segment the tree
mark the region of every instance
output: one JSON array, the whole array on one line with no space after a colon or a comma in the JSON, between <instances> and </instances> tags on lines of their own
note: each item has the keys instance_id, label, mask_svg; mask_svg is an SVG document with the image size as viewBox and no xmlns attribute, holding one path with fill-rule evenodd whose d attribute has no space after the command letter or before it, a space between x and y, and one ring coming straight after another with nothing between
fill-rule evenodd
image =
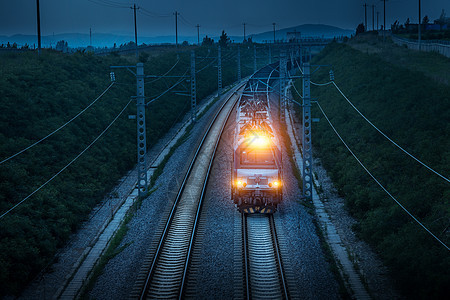
<instances>
[{"instance_id":1,"label":"tree","mask_svg":"<svg viewBox=\"0 0 450 300\"><path fill-rule=\"evenodd\" d=\"M251 37L247 38L247 39L243 41L243 44L252 44L253 42Z\"/></svg>"},{"instance_id":2,"label":"tree","mask_svg":"<svg viewBox=\"0 0 450 300\"><path fill-rule=\"evenodd\" d=\"M146 52L141 52L139 56L139 61L143 63L147 62L150 55Z\"/></svg>"},{"instance_id":3,"label":"tree","mask_svg":"<svg viewBox=\"0 0 450 300\"><path fill-rule=\"evenodd\" d=\"M430 21L428 16L427 15L423 18L422 23L423 24L425 25L430 23L428 22Z\"/></svg>"},{"instance_id":4,"label":"tree","mask_svg":"<svg viewBox=\"0 0 450 300\"><path fill-rule=\"evenodd\" d=\"M439 19L435 20L435 24L439 24L440 26L440 30L442 30L442 26L446 23L446 14L444 9L443 8Z\"/></svg>"},{"instance_id":5,"label":"tree","mask_svg":"<svg viewBox=\"0 0 450 300\"><path fill-rule=\"evenodd\" d=\"M363 23L361 23L357 26L356 31L356 35L360 34L365 32L365 28Z\"/></svg>"},{"instance_id":6,"label":"tree","mask_svg":"<svg viewBox=\"0 0 450 300\"><path fill-rule=\"evenodd\" d=\"M62 40L61 40L57 42L56 46L56 50L64 52L67 52L68 48L68 43L66 41Z\"/></svg>"},{"instance_id":7,"label":"tree","mask_svg":"<svg viewBox=\"0 0 450 300\"><path fill-rule=\"evenodd\" d=\"M410 24L410 20L408 17L405 23L405 27L406 27Z\"/></svg>"},{"instance_id":8,"label":"tree","mask_svg":"<svg viewBox=\"0 0 450 300\"><path fill-rule=\"evenodd\" d=\"M230 39L227 35L224 30L223 30L219 40L219 44L222 48L226 48L230 41Z\"/></svg>"},{"instance_id":9,"label":"tree","mask_svg":"<svg viewBox=\"0 0 450 300\"><path fill-rule=\"evenodd\" d=\"M214 40L206 35L204 39L203 37L203 40L202 45L203 45L207 46L212 45L214 44Z\"/></svg>"}]
</instances>

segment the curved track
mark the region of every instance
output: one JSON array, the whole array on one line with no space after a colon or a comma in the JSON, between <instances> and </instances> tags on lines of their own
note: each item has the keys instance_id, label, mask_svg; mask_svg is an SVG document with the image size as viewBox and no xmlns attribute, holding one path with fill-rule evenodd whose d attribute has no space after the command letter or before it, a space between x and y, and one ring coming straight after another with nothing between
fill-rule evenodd
<instances>
[{"instance_id":1,"label":"curved track","mask_svg":"<svg viewBox=\"0 0 450 300\"><path fill-rule=\"evenodd\" d=\"M202 202L217 146L224 127L238 99L236 93L232 93L218 111L202 139L186 174L166 223L159 243L153 258L146 268L145 280L136 283L133 293L130 298L148 299L157 298L182 298L190 257L202 204Z\"/></svg>"}]
</instances>

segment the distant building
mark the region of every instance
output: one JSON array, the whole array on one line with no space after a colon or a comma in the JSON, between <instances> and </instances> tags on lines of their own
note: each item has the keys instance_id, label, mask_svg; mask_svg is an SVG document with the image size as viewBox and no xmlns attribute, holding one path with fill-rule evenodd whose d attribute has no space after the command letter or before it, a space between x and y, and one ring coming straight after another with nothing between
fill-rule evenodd
<instances>
[{"instance_id":1,"label":"distant building","mask_svg":"<svg viewBox=\"0 0 450 300\"><path fill-rule=\"evenodd\" d=\"M447 24L439 25L441 24L426 24L425 26L425 30L445 30L449 28Z\"/></svg>"},{"instance_id":2,"label":"distant building","mask_svg":"<svg viewBox=\"0 0 450 300\"><path fill-rule=\"evenodd\" d=\"M301 32L297 32L295 29L293 32L287 32L287 41L292 42L297 42L301 40Z\"/></svg>"}]
</instances>

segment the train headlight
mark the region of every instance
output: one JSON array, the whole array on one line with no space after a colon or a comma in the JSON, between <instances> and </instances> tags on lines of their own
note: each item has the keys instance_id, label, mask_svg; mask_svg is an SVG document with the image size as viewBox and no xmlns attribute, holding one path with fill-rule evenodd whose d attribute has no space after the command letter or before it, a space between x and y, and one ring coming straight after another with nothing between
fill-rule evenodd
<instances>
[{"instance_id":1,"label":"train headlight","mask_svg":"<svg viewBox=\"0 0 450 300\"><path fill-rule=\"evenodd\" d=\"M247 185L246 182L245 182L241 180L237 180L236 183L237 188L242 188L246 186Z\"/></svg>"},{"instance_id":2,"label":"train headlight","mask_svg":"<svg viewBox=\"0 0 450 300\"><path fill-rule=\"evenodd\" d=\"M281 181L279 181L275 180L275 181L269 183L269 187L278 188L281 186Z\"/></svg>"},{"instance_id":3,"label":"train headlight","mask_svg":"<svg viewBox=\"0 0 450 300\"><path fill-rule=\"evenodd\" d=\"M258 147L264 147L268 145L268 139L265 137L261 136L258 136L254 137L251 143L255 146Z\"/></svg>"}]
</instances>

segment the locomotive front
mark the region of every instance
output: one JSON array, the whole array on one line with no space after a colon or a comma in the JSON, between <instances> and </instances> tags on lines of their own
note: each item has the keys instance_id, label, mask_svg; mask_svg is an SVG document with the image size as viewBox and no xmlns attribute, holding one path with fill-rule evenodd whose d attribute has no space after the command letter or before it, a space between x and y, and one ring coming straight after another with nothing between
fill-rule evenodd
<instances>
[{"instance_id":1,"label":"locomotive front","mask_svg":"<svg viewBox=\"0 0 450 300\"><path fill-rule=\"evenodd\" d=\"M241 212L248 213L274 213L282 198L281 161L281 155L280 146L274 132L271 122L267 99L261 98L253 99L242 99L238 109L237 123L234 147L234 162L232 176L232 197L235 203Z\"/></svg>"}]
</instances>

